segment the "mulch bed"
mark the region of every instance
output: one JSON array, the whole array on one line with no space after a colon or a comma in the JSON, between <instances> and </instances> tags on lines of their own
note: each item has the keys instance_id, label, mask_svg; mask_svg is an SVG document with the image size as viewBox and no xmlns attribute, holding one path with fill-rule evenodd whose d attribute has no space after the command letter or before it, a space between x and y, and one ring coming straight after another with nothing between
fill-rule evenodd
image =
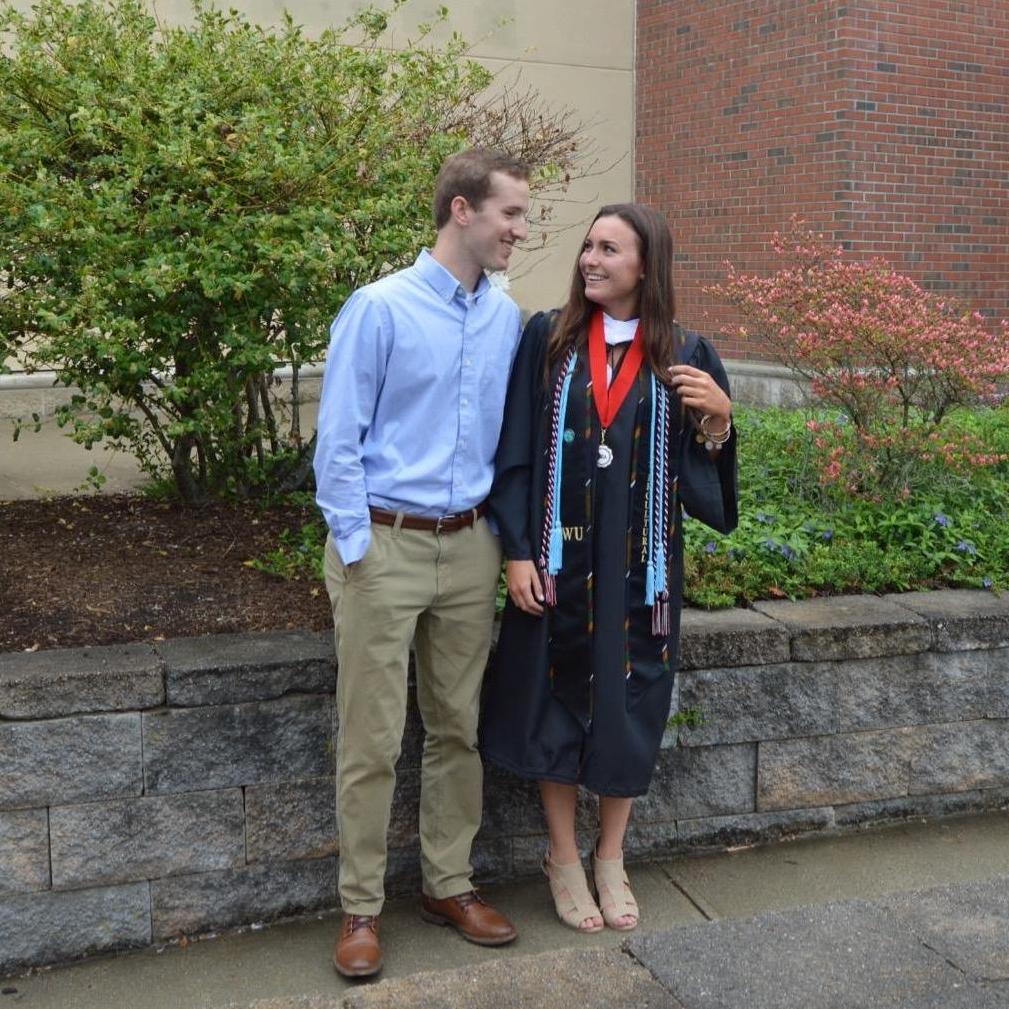
<instances>
[{"instance_id":1,"label":"mulch bed","mask_svg":"<svg viewBox=\"0 0 1009 1009\"><path fill-rule=\"evenodd\" d=\"M282 529L298 530L310 515L307 507L288 506L266 509L254 503L215 503L196 509L138 496L111 495L0 502L0 652L115 643L215 633L294 628L325 630L332 622L324 586L312 580L289 581L255 570L244 563L275 547Z\"/></svg>"}]
</instances>

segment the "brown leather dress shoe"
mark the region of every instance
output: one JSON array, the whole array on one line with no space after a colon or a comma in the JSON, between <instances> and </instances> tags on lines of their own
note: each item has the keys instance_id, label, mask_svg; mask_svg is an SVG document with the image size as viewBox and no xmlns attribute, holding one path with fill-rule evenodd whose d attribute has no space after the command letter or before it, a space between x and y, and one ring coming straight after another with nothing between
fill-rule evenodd
<instances>
[{"instance_id":1,"label":"brown leather dress shoe","mask_svg":"<svg viewBox=\"0 0 1009 1009\"><path fill-rule=\"evenodd\" d=\"M382 952L378 936L378 916L344 914L342 921L341 928L333 953L333 962L336 970L345 977L364 977L374 975L381 969L383 962Z\"/></svg>"},{"instance_id":2,"label":"brown leather dress shoe","mask_svg":"<svg viewBox=\"0 0 1009 1009\"><path fill-rule=\"evenodd\" d=\"M462 894L439 900L423 895L421 915L424 920L439 925L452 925L466 939L474 943L486 946L502 945L514 940L517 935L516 929L508 919L485 902L474 889Z\"/></svg>"}]
</instances>

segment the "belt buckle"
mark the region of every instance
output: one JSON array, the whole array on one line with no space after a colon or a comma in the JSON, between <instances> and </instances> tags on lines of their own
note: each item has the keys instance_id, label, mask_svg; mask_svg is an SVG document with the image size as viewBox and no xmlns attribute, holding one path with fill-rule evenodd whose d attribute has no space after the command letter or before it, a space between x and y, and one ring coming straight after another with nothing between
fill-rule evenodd
<instances>
[{"instance_id":1,"label":"belt buckle","mask_svg":"<svg viewBox=\"0 0 1009 1009\"><path fill-rule=\"evenodd\" d=\"M453 514L444 515L438 518L436 522L435 531L436 535L445 532L451 532L462 527L458 524L466 513L451 513ZM452 528L448 528L451 523Z\"/></svg>"}]
</instances>

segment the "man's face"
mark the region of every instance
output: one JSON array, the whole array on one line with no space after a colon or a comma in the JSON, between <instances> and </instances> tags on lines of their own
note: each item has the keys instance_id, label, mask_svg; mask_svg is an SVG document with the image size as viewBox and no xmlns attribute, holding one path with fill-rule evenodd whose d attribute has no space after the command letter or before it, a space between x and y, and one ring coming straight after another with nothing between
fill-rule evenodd
<instances>
[{"instance_id":1,"label":"man's face","mask_svg":"<svg viewBox=\"0 0 1009 1009\"><path fill-rule=\"evenodd\" d=\"M528 234L527 216L530 204L528 183L502 172L492 172L489 194L478 208L468 207L468 226L465 231L464 245L474 264L488 271L501 271L507 268L514 244L527 238Z\"/></svg>"}]
</instances>

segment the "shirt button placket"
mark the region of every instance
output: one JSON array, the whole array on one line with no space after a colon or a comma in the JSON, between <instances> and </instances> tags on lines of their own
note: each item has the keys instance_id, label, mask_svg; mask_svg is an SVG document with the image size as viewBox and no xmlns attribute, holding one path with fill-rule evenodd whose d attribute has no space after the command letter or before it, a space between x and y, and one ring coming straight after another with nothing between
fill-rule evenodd
<instances>
[{"instance_id":1,"label":"shirt button placket","mask_svg":"<svg viewBox=\"0 0 1009 1009\"><path fill-rule=\"evenodd\" d=\"M473 304L467 304L462 326L459 415L458 434L456 449L457 465L454 469L463 485L470 479L467 464L467 449L469 442L469 431L472 402L472 359L469 346L470 338L470 318L474 308ZM456 486L452 486L452 510L456 510L460 505Z\"/></svg>"}]
</instances>

